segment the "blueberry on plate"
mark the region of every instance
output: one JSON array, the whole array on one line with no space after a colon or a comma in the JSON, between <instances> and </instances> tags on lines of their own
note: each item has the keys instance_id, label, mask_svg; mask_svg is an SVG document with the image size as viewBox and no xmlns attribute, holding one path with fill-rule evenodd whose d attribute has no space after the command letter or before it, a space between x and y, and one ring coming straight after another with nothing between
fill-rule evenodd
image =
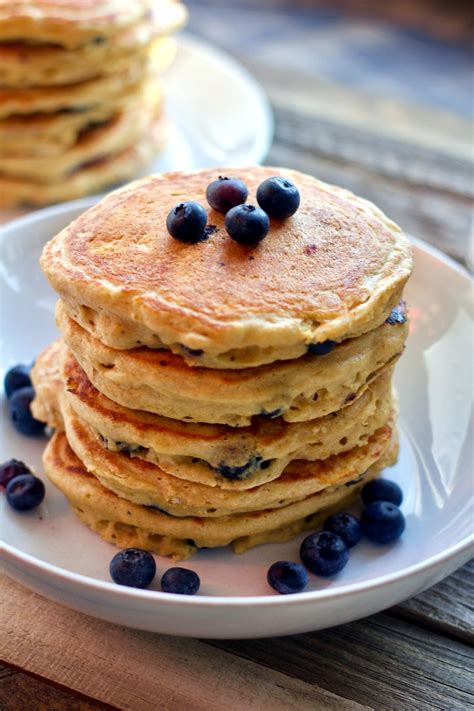
<instances>
[{"instance_id":1,"label":"blueberry on plate","mask_svg":"<svg viewBox=\"0 0 474 711\"><path fill-rule=\"evenodd\" d=\"M361 525L363 533L372 541L385 544L393 542L401 536L405 528L405 519L398 506L388 501L374 501L368 505L361 515Z\"/></svg>"},{"instance_id":2,"label":"blueberry on plate","mask_svg":"<svg viewBox=\"0 0 474 711\"><path fill-rule=\"evenodd\" d=\"M269 229L269 219L267 214L259 208L248 204L235 206L226 214L225 221L225 228L232 239L242 245L251 246L255 245L265 238Z\"/></svg>"},{"instance_id":3,"label":"blueberry on plate","mask_svg":"<svg viewBox=\"0 0 474 711\"><path fill-rule=\"evenodd\" d=\"M267 573L267 580L270 586L280 594L289 594L301 592L306 587L308 580L308 575L306 569L300 564L295 563L291 561L279 561L272 564Z\"/></svg>"},{"instance_id":4,"label":"blueberry on plate","mask_svg":"<svg viewBox=\"0 0 474 711\"><path fill-rule=\"evenodd\" d=\"M14 391L9 400L9 411L12 422L15 428L21 433L26 435L33 436L40 434L44 431L46 424L34 418L31 412L30 405L35 396L34 390L31 386L27 386Z\"/></svg>"},{"instance_id":5,"label":"blueberry on plate","mask_svg":"<svg viewBox=\"0 0 474 711\"><path fill-rule=\"evenodd\" d=\"M156 571L156 564L152 555L147 551L136 548L128 548L120 551L112 558L109 568L110 574L114 582L120 585L139 588L145 588L149 586L155 577Z\"/></svg>"},{"instance_id":6,"label":"blueberry on plate","mask_svg":"<svg viewBox=\"0 0 474 711\"><path fill-rule=\"evenodd\" d=\"M268 215L274 218L283 219L288 218L296 212L300 204L300 195L298 190L294 184L286 178L278 176L274 176L266 180L259 185L256 196L258 204Z\"/></svg>"},{"instance_id":7,"label":"blueberry on plate","mask_svg":"<svg viewBox=\"0 0 474 711\"><path fill-rule=\"evenodd\" d=\"M196 202L189 201L181 203L170 210L167 217L166 223L168 231L172 237L180 241L192 244L206 239L208 235L205 231L207 220L207 213L203 206Z\"/></svg>"},{"instance_id":8,"label":"blueberry on plate","mask_svg":"<svg viewBox=\"0 0 474 711\"><path fill-rule=\"evenodd\" d=\"M198 592L200 585L200 579L198 574L191 570L179 567L174 567L167 570L163 575L161 581L161 587L163 592L179 594L192 595L196 594Z\"/></svg>"},{"instance_id":9,"label":"blueberry on plate","mask_svg":"<svg viewBox=\"0 0 474 711\"><path fill-rule=\"evenodd\" d=\"M17 476L10 480L6 488L6 497L7 501L12 508L17 511L28 511L34 509L43 501L45 494L45 488L43 482L37 477L30 473L25 473Z\"/></svg>"},{"instance_id":10,"label":"blueberry on plate","mask_svg":"<svg viewBox=\"0 0 474 711\"><path fill-rule=\"evenodd\" d=\"M328 340L318 343L310 343L307 347L307 352L312 355L325 355L332 351L338 343L333 340Z\"/></svg>"},{"instance_id":11,"label":"blueberry on plate","mask_svg":"<svg viewBox=\"0 0 474 711\"><path fill-rule=\"evenodd\" d=\"M375 501L388 501L398 506L402 503L403 497L402 491L398 484L390 480L382 478L378 478L371 481L364 485L361 491L361 495L363 502L366 506Z\"/></svg>"},{"instance_id":12,"label":"blueberry on plate","mask_svg":"<svg viewBox=\"0 0 474 711\"><path fill-rule=\"evenodd\" d=\"M4 387L8 399L16 390L25 387L31 387L30 367L26 365L20 364L14 366L7 371L4 380Z\"/></svg>"},{"instance_id":13,"label":"blueberry on plate","mask_svg":"<svg viewBox=\"0 0 474 711\"><path fill-rule=\"evenodd\" d=\"M10 480L17 476L21 474L31 474L31 470L27 466L27 465L20 461L15 459L12 459L0 464L0 487L6 487Z\"/></svg>"},{"instance_id":14,"label":"blueberry on plate","mask_svg":"<svg viewBox=\"0 0 474 711\"><path fill-rule=\"evenodd\" d=\"M244 183L239 179L224 177L219 175L219 178L208 185L206 193L206 197L209 204L216 211L226 214L232 208L245 202L248 196L248 190Z\"/></svg>"},{"instance_id":15,"label":"blueberry on plate","mask_svg":"<svg viewBox=\"0 0 474 711\"><path fill-rule=\"evenodd\" d=\"M305 538L300 548L300 556L304 566L312 573L325 577L334 575L343 569L347 563L349 555L348 548L340 536L330 532L324 531L311 534Z\"/></svg>"},{"instance_id":16,"label":"blueberry on plate","mask_svg":"<svg viewBox=\"0 0 474 711\"><path fill-rule=\"evenodd\" d=\"M347 512L343 512L331 516L324 522L323 529L340 536L348 548L355 546L360 541L362 534L360 522L358 518L352 514Z\"/></svg>"}]
</instances>

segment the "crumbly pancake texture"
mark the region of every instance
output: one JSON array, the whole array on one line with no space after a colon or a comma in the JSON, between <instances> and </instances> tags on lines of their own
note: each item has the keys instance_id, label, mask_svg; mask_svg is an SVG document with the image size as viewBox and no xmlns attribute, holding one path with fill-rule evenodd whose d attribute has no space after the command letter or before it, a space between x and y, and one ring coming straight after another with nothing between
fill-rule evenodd
<instances>
[{"instance_id":1,"label":"crumbly pancake texture","mask_svg":"<svg viewBox=\"0 0 474 711\"><path fill-rule=\"evenodd\" d=\"M43 460L47 476L64 494L80 518L104 539L121 547L137 546L179 559L190 557L199 547L218 547L232 543L235 552L243 552L251 547L265 543L289 540L303 530L316 527L323 518L337 510L349 505L363 485L379 473L381 469L392 464L396 458L398 445L395 437L376 463L357 480L315 494L302 501L278 509L216 518L185 517L178 518L150 508L129 502L103 487L86 469L70 448L64 433L58 433L53 436L45 450Z\"/></svg>"},{"instance_id":2,"label":"crumbly pancake texture","mask_svg":"<svg viewBox=\"0 0 474 711\"><path fill-rule=\"evenodd\" d=\"M56 313L57 324L67 344L95 387L114 401L127 407L146 411L189 422L217 423L240 427L250 425L252 417L263 414L272 417L281 416L288 422L304 421L324 416L347 405L361 395L383 367L401 355L408 332L408 325L405 305L402 301L396 308L397 316L376 329L355 339L348 339L324 356L310 355L291 361L280 361L269 365L241 370L216 370L205 368L189 367L182 357L167 350L154 350L143 347L129 350L116 350L105 345L69 317L62 302L58 302Z\"/></svg>"},{"instance_id":3,"label":"crumbly pancake texture","mask_svg":"<svg viewBox=\"0 0 474 711\"><path fill-rule=\"evenodd\" d=\"M81 197L90 193L98 192L104 188L125 181L150 164L156 155L165 145L167 138L167 122L163 117L153 124L150 133L130 147L106 157L100 157L79 167L64 180L48 183L39 183L24 179L18 179L0 175L0 209L21 205L28 206L40 206Z\"/></svg>"},{"instance_id":4,"label":"crumbly pancake texture","mask_svg":"<svg viewBox=\"0 0 474 711\"><path fill-rule=\"evenodd\" d=\"M45 246L41 262L48 279L64 301L72 317L103 342L118 349L146 345L153 348L166 347L183 355L190 364L218 368L240 368L303 356L311 343L355 337L382 324L398 301L412 267L412 248L399 228L370 203L344 190L289 169L266 167L251 167L238 169L216 169L187 173L168 173L143 179L113 193L82 215ZM208 207L205 198L206 186L221 173L242 178L249 188L249 202L255 202L256 187L271 175L284 175L296 184L302 197L299 210L289 220L272 220L268 237L253 250L231 241L223 226L224 216ZM207 240L190 246L171 238L166 229L166 216L171 208L185 200L196 200L207 207L209 223L216 228Z\"/></svg>"},{"instance_id":5,"label":"crumbly pancake texture","mask_svg":"<svg viewBox=\"0 0 474 711\"><path fill-rule=\"evenodd\" d=\"M34 42L56 44L69 49L73 49L92 41L99 42L144 19L153 7L150 0L80 0L7 0L0 0L0 41L27 39Z\"/></svg>"}]
</instances>

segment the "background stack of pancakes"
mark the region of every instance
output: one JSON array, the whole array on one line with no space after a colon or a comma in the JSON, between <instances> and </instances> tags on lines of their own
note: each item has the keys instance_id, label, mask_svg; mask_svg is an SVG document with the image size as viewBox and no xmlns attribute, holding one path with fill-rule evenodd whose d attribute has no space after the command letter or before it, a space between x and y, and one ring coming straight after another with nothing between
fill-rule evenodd
<instances>
[{"instance_id":1,"label":"background stack of pancakes","mask_svg":"<svg viewBox=\"0 0 474 711\"><path fill-rule=\"evenodd\" d=\"M135 175L141 166L149 162L165 140L161 90L157 76L173 59L174 45L168 35L184 24L186 14L183 5L172 0L6 0L0 0L0 208L23 204L39 205L78 197Z\"/></svg>"},{"instance_id":2,"label":"background stack of pancakes","mask_svg":"<svg viewBox=\"0 0 474 711\"><path fill-rule=\"evenodd\" d=\"M300 209L286 221L272 220L268 237L253 250L233 242L225 232L223 215L208 208L208 239L191 245L175 241L166 231L166 215L177 203L191 199L205 204L206 186L225 170L162 174L139 181L113 193L76 220L45 247L41 265L60 298L56 319L63 338L48 348L37 361L33 375L37 396L33 406L34 415L58 429L46 449L44 460L47 476L62 490L82 520L107 540L122 546L134 545L183 559L199 548L232 544L237 553L264 542L286 540L350 503L364 483L396 459L397 445L391 377L407 335L407 322L401 294L412 267L411 247L401 231L375 207L352 194L293 171L258 167L232 171L247 184L251 203L259 184L270 175L281 174L296 183L301 195Z\"/></svg>"}]
</instances>

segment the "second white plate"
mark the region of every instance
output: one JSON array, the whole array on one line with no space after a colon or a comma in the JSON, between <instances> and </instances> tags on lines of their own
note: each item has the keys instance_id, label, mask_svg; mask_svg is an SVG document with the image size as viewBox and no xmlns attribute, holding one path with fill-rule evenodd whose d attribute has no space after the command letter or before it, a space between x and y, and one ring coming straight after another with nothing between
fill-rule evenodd
<instances>
[{"instance_id":1,"label":"second white plate","mask_svg":"<svg viewBox=\"0 0 474 711\"><path fill-rule=\"evenodd\" d=\"M169 170L191 170L212 166L251 165L261 163L268 151L273 137L273 117L268 101L263 91L251 74L229 55L201 40L185 34L179 36L177 56L164 78L167 116L170 120L171 130L169 145L163 154L158 157L150 172L161 172Z\"/></svg>"}]
</instances>

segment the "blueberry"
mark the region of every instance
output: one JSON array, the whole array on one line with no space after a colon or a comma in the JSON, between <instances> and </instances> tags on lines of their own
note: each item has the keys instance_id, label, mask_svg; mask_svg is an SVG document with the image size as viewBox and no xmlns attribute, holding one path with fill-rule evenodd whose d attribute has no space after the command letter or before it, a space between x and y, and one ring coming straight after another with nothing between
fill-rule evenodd
<instances>
[{"instance_id":1,"label":"blueberry","mask_svg":"<svg viewBox=\"0 0 474 711\"><path fill-rule=\"evenodd\" d=\"M390 325L401 324L406 323L407 319L405 302L400 302L391 312L389 316L386 320L386 323Z\"/></svg>"},{"instance_id":2,"label":"blueberry","mask_svg":"<svg viewBox=\"0 0 474 711\"><path fill-rule=\"evenodd\" d=\"M388 501L398 506L402 503L403 497L402 491L398 484L390 480L382 478L375 479L365 484L361 491L361 495L363 502L366 506L375 501Z\"/></svg>"},{"instance_id":3,"label":"blueberry","mask_svg":"<svg viewBox=\"0 0 474 711\"><path fill-rule=\"evenodd\" d=\"M272 588L281 594L288 594L300 592L306 587L308 580L307 570L300 564L295 563L291 561L278 561L271 565L267 573L267 581Z\"/></svg>"},{"instance_id":4,"label":"blueberry","mask_svg":"<svg viewBox=\"0 0 474 711\"><path fill-rule=\"evenodd\" d=\"M207 238L208 234L205 231L207 216L206 210L199 203L193 202L186 202L178 204L168 214L166 222L167 228L171 236L180 241L187 243L195 243Z\"/></svg>"},{"instance_id":5,"label":"blueberry","mask_svg":"<svg viewBox=\"0 0 474 711\"><path fill-rule=\"evenodd\" d=\"M230 466L224 463L225 462L220 463L217 469L220 474L227 479L232 480L243 480L250 476L261 467L262 457L258 456L252 456L245 464L238 466Z\"/></svg>"},{"instance_id":6,"label":"blueberry","mask_svg":"<svg viewBox=\"0 0 474 711\"><path fill-rule=\"evenodd\" d=\"M4 380L4 386L5 392L8 398L11 396L14 391L24 387L31 387L30 367L25 365L20 364L12 367L6 374Z\"/></svg>"},{"instance_id":7,"label":"blueberry","mask_svg":"<svg viewBox=\"0 0 474 711\"><path fill-rule=\"evenodd\" d=\"M8 502L12 508L18 511L27 511L35 508L43 501L45 494L45 488L43 482L37 477L28 472L17 476L10 480L6 488L6 497Z\"/></svg>"},{"instance_id":8,"label":"blueberry","mask_svg":"<svg viewBox=\"0 0 474 711\"><path fill-rule=\"evenodd\" d=\"M343 569L347 563L349 555L348 548L340 536L330 532L325 531L311 534L305 538L300 548L300 557L305 567L313 573L324 577L334 575Z\"/></svg>"},{"instance_id":9,"label":"blueberry","mask_svg":"<svg viewBox=\"0 0 474 711\"><path fill-rule=\"evenodd\" d=\"M371 540L378 543L390 543L398 539L402 534L405 528L405 519L398 506L388 501L374 501L368 505L361 515L361 525L363 533Z\"/></svg>"},{"instance_id":10,"label":"blueberry","mask_svg":"<svg viewBox=\"0 0 474 711\"><path fill-rule=\"evenodd\" d=\"M208 185L206 195L209 205L217 211L225 214L232 208L245 202L248 196L248 190L244 183L238 179L219 176L219 178Z\"/></svg>"},{"instance_id":11,"label":"blueberry","mask_svg":"<svg viewBox=\"0 0 474 711\"><path fill-rule=\"evenodd\" d=\"M267 179L259 185L256 195L258 204L269 216L279 219L288 218L296 212L300 204L300 195L298 190L294 184L283 177L276 176Z\"/></svg>"},{"instance_id":12,"label":"blueberry","mask_svg":"<svg viewBox=\"0 0 474 711\"><path fill-rule=\"evenodd\" d=\"M195 357L199 357L203 355L204 351L201 349L197 349L191 348L180 343L180 347L183 353L190 356Z\"/></svg>"},{"instance_id":13,"label":"blueberry","mask_svg":"<svg viewBox=\"0 0 474 711\"><path fill-rule=\"evenodd\" d=\"M10 480L19 475L24 474L31 474L31 472L27 465L20 461L15 459L12 459L7 461L0 465L0 487L6 487Z\"/></svg>"},{"instance_id":14,"label":"blueberry","mask_svg":"<svg viewBox=\"0 0 474 711\"><path fill-rule=\"evenodd\" d=\"M198 592L200 585L200 580L198 575L194 571L179 567L174 567L167 570L163 575L161 581L161 587L164 592L189 595L193 595Z\"/></svg>"},{"instance_id":15,"label":"blueberry","mask_svg":"<svg viewBox=\"0 0 474 711\"><path fill-rule=\"evenodd\" d=\"M343 512L329 517L324 523L323 527L325 531L328 531L338 535L344 542L349 549L355 545L360 541L362 534L360 522L358 518L350 513Z\"/></svg>"},{"instance_id":16,"label":"blueberry","mask_svg":"<svg viewBox=\"0 0 474 711\"><path fill-rule=\"evenodd\" d=\"M234 207L226 214L225 221L225 227L228 233L233 240L243 245L250 246L254 245L264 239L268 232L269 228L269 219L267 214L262 210L252 205L245 204Z\"/></svg>"},{"instance_id":17,"label":"blueberry","mask_svg":"<svg viewBox=\"0 0 474 711\"><path fill-rule=\"evenodd\" d=\"M9 401L9 410L11 419L14 426L20 433L27 435L37 435L43 432L45 428L45 424L32 416L30 408L31 403L35 396L34 389L30 386L17 389L12 395Z\"/></svg>"},{"instance_id":18,"label":"blueberry","mask_svg":"<svg viewBox=\"0 0 474 711\"><path fill-rule=\"evenodd\" d=\"M282 411L281 407L270 411L265 410L267 409L262 409L259 414L262 416L267 417L270 419L274 419L282 415Z\"/></svg>"},{"instance_id":19,"label":"blueberry","mask_svg":"<svg viewBox=\"0 0 474 711\"><path fill-rule=\"evenodd\" d=\"M328 340L318 343L312 343L307 346L307 353L314 355L323 355L327 354L333 350L337 344L337 342L333 340Z\"/></svg>"},{"instance_id":20,"label":"blueberry","mask_svg":"<svg viewBox=\"0 0 474 711\"><path fill-rule=\"evenodd\" d=\"M110 574L114 582L120 585L139 588L144 588L149 586L155 577L156 571L156 564L152 555L147 551L136 548L128 548L120 551L112 558L109 568Z\"/></svg>"}]
</instances>

